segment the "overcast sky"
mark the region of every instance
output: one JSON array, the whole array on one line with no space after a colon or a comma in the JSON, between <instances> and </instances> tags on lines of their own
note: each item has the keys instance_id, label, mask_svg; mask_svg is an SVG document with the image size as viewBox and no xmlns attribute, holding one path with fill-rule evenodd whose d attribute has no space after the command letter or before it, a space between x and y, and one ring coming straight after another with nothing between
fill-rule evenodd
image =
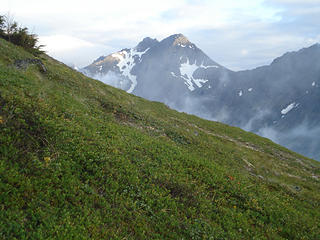
<instances>
[{"instance_id":1,"label":"overcast sky","mask_svg":"<svg viewBox=\"0 0 320 240\"><path fill-rule=\"evenodd\" d=\"M41 43L45 44L47 53L61 61L81 67L86 66L101 55L106 55L124 48L135 47L140 40L147 36L160 40L172 34L182 33L215 61L233 70L249 69L269 63L275 58L288 51L293 51L320 42L320 0L177 0L163 0L159 1L145 0L94 0L88 1L76 0L1 0L0 13L4 14L10 12L18 22L23 24L39 36Z\"/></svg>"}]
</instances>

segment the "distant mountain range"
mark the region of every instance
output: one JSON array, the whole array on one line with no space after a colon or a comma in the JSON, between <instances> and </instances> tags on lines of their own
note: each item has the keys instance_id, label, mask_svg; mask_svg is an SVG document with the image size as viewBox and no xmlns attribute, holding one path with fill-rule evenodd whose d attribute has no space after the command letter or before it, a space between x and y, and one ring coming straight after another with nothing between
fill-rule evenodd
<instances>
[{"instance_id":1,"label":"distant mountain range","mask_svg":"<svg viewBox=\"0 0 320 240\"><path fill-rule=\"evenodd\" d=\"M147 99L163 102L173 108L209 119L219 121L248 130L269 138L293 150L320 161L320 45L316 44L295 52L289 52L276 59L269 65L250 70L234 72L222 66L211 59L200 49L181 34L176 34L160 41L146 37L135 48L125 49L107 56L101 56L91 64L80 71L89 76Z\"/></svg>"}]
</instances>

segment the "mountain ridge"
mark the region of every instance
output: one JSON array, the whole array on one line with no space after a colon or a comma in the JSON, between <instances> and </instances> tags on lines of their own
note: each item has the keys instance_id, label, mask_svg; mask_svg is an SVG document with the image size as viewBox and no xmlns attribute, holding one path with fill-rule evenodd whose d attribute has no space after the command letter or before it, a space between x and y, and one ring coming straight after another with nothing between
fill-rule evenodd
<instances>
[{"instance_id":1,"label":"mountain ridge","mask_svg":"<svg viewBox=\"0 0 320 240\"><path fill-rule=\"evenodd\" d=\"M142 61L141 57L146 54L152 55L156 54L160 58L166 58L166 56L162 56L168 54L177 61L182 63L186 63L186 65L196 65L194 66L209 68L211 65L215 67L223 67L218 64L212 60L204 53L192 43L182 34L174 34L160 41L160 42L155 39L152 39L148 37L143 39L137 46L131 49L122 49L121 51L113 53L105 57L98 57L99 61L95 60L93 64L86 67L81 70L88 75L95 75L100 74L97 76L106 74L110 71L114 71L117 73L122 73L122 64L117 70L115 64L119 61L112 61L115 56L124 55L124 52L130 56L128 58L132 57L136 59L131 60L129 65L125 68L129 68L129 74L132 70L134 76L134 68L133 63L138 63ZM190 76L183 79L190 90L194 90L194 84L200 87L200 83L193 83ZM125 73L125 77L130 79L133 85L135 85L135 77ZM186 54L182 53L178 53L181 48L185 48L187 52ZM104 61L108 62L113 66L102 66ZM191 57L186 57L182 55L189 55L188 52L193 54ZM179 56L180 60L177 59L177 53ZM167 67L170 68L170 64L167 64ZM131 93L134 90L129 88ZM171 73L177 74L177 71ZM174 53L170 54L173 49ZM181 77L176 75L173 77ZM129 91L125 87L124 90ZM198 54L198 59L195 58Z\"/></svg>"},{"instance_id":2,"label":"mountain ridge","mask_svg":"<svg viewBox=\"0 0 320 240\"><path fill-rule=\"evenodd\" d=\"M297 136L284 140L299 128L319 127L320 118L315 113L320 111L317 107L312 107L320 99L316 93L320 84L320 67L318 63L320 59L320 48L318 43L294 52L287 53L273 60L271 64L263 66L250 70L232 71L217 63L210 58L200 49L181 34L174 34L160 41L155 40L154 45L145 52L140 52L127 69L132 75L124 74L120 68L114 64L105 71L98 73L101 66L88 66L82 70L85 74L127 91L151 100L161 101L175 109L194 114L208 119L217 120L260 134L303 154L320 160L320 151L313 146L313 150L302 150L310 149L307 144L320 146L320 141L313 137L306 141L301 141L302 147L298 148L291 145L291 141L295 146ZM126 86L119 84L119 82L126 82Z\"/></svg>"}]
</instances>

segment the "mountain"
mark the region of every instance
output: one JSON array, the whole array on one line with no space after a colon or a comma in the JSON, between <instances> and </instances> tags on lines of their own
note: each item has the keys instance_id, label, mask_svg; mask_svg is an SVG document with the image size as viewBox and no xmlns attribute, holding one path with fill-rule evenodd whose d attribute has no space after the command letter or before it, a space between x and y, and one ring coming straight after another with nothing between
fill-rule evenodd
<instances>
[{"instance_id":1,"label":"mountain","mask_svg":"<svg viewBox=\"0 0 320 240\"><path fill-rule=\"evenodd\" d=\"M158 102L151 102L89 78L44 54L38 58L18 47L0 39L0 239L303 239L317 239L320 233L319 223L320 215L320 163L304 157L259 136L221 123L201 119L195 116L177 112Z\"/></svg>"},{"instance_id":2,"label":"mountain","mask_svg":"<svg viewBox=\"0 0 320 240\"><path fill-rule=\"evenodd\" d=\"M197 96L215 96L215 100L209 99L203 101L205 111L211 113L212 118L219 117L219 112L222 105L225 116L223 122L233 125L258 133L264 136L270 137L277 142L305 155L320 160L320 139L318 135L320 132L320 106L317 104L320 100L320 45L316 44L308 48L302 49L297 52L287 53L273 61L270 65L257 68L253 70L228 73L226 80L222 87L209 90L203 88L194 95Z\"/></svg>"},{"instance_id":3,"label":"mountain","mask_svg":"<svg viewBox=\"0 0 320 240\"><path fill-rule=\"evenodd\" d=\"M269 138L293 150L313 158L320 160L320 118L320 107L317 103L320 99L320 45L316 44L296 52L287 53L276 59L269 65L250 70L234 72L213 61L194 44L181 34L175 34L159 42L154 39L146 38L133 49L126 49L108 56L99 58L93 63L81 70L87 75L150 100L161 101L173 108L209 119L216 120L254 132Z\"/></svg>"},{"instance_id":4,"label":"mountain","mask_svg":"<svg viewBox=\"0 0 320 240\"><path fill-rule=\"evenodd\" d=\"M193 91L202 87L208 81L207 77L213 75L219 75L228 70L218 64L212 60L184 36L181 34L175 34L159 42L156 39L146 38L135 47L131 49L125 49L107 56L100 57L90 65L81 70L87 75L105 82L139 96L152 100L159 100L168 104L173 103L178 104L180 100L184 100Z\"/></svg>"}]
</instances>

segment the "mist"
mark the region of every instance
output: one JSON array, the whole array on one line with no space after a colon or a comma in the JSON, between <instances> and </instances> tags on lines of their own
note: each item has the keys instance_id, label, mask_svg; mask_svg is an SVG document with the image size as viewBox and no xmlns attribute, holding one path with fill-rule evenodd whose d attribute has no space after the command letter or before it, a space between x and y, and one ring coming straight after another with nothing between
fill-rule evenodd
<instances>
[{"instance_id":1,"label":"mist","mask_svg":"<svg viewBox=\"0 0 320 240\"><path fill-rule=\"evenodd\" d=\"M99 74L101 73L96 74L93 76L91 77L93 78L100 81L104 83L123 90L128 90L131 84L131 81L123 77L117 73L110 71L108 71L107 74Z\"/></svg>"},{"instance_id":2,"label":"mist","mask_svg":"<svg viewBox=\"0 0 320 240\"><path fill-rule=\"evenodd\" d=\"M320 148L320 127L311 128L306 122L290 130L285 132L281 132L271 127L260 129L257 134L270 139L275 142L288 148L292 150L314 159L320 161L319 146Z\"/></svg>"},{"instance_id":3,"label":"mist","mask_svg":"<svg viewBox=\"0 0 320 240\"><path fill-rule=\"evenodd\" d=\"M242 128L243 130L252 132L256 134L269 139L276 143L281 145L291 150L313 159L320 161L320 156L319 152L320 144L320 127L311 127L307 120L289 130L280 130L279 127L265 125L265 119L271 116L272 112L270 109L257 110L253 117L247 120L245 124L238 125L234 124L230 124L235 116L226 106L220 106L219 109L213 112L209 112L207 108L204 107L204 103L207 101L208 97L203 97L197 98L191 97L187 97L182 105L178 107L172 102L165 102L168 106L181 112L184 112L195 115L208 120L220 122ZM237 116L240 118L244 116Z\"/></svg>"}]
</instances>

